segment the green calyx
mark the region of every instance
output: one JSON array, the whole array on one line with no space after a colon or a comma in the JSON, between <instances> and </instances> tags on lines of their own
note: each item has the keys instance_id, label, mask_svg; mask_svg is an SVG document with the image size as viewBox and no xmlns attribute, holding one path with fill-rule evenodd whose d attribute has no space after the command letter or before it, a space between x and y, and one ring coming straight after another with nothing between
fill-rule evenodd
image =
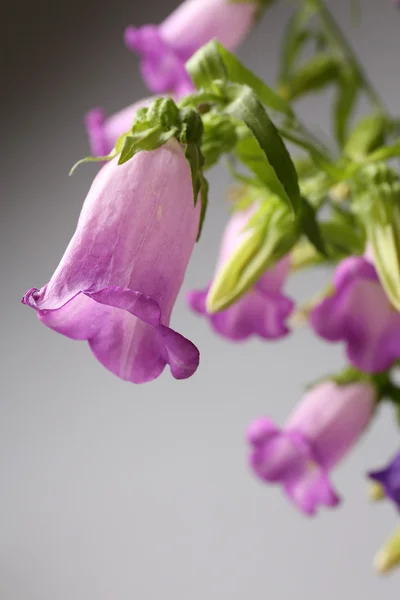
<instances>
[{"instance_id":1,"label":"green calyx","mask_svg":"<svg viewBox=\"0 0 400 600\"><path fill-rule=\"evenodd\" d=\"M382 284L390 301L396 309L400 311L400 180L398 174L384 163L368 165L362 169L355 181L353 206L365 228L367 239L371 247L375 266Z\"/></svg>"},{"instance_id":2,"label":"green calyx","mask_svg":"<svg viewBox=\"0 0 400 600\"><path fill-rule=\"evenodd\" d=\"M275 196L262 191L258 188L247 190L253 201L258 207L244 228L242 240L229 259L215 276L207 298L207 311L213 313L225 310L247 292L255 283L264 272L287 254L295 244L300 234L299 226L290 209Z\"/></svg>"}]
</instances>

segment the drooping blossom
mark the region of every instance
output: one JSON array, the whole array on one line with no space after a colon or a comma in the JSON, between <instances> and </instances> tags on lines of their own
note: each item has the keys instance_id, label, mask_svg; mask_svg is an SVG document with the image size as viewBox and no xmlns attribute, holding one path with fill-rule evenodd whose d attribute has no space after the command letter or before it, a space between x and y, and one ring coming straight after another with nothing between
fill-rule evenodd
<instances>
[{"instance_id":1,"label":"drooping blossom","mask_svg":"<svg viewBox=\"0 0 400 600\"><path fill-rule=\"evenodd\" d=\"M400 511L400 451L386 467L380 470L370 472L369 477L380 484L383 488L386 496L392 500Z\"/></svg>"},{"instance_id":2,"label":"drooping blossom","mask_svg":"<svg viewBox=\"0 0 400 600\"><path fill-rule=\"evenodd\" d=\"M375 388L371 384L358 382L341 386L331 381L324 381L308 392L281 430L269 418L259 418L248 428L247 438L251 447L250 464L255 474L263 481L282 485L284 492L305 515L314 515L319 505L334 507L339 503L339 498L329 479L330 472L348 453L359 438L370 421L373 414L376 398Z\"/></svg>"},{"instance_id":3,"label":"drooping blossom","mask_svg":"<svg viewBox=\"0 0 400 600\"><path fill-rule=\"evenodd\" d=\"M211 283L203 290L193 290L188 293L187 300L192 309L199 314L206 317L215 331L223 336L233 340L243 340L253 335L257 335L266 339L277 339L286 335L289 331L286 322L294 306L293 302L281 293L282 288L288 275L290 267L289 258L285 257L272 268L266 271L249 291L231 306L220 312L209 314L206 307L206 299ZM216 270L216 276L233 253L240 245L246 236L252 233L246 230L246 226L257 209L257 202L245 210L235 212L228 223L222 241L219 258Z\"/></svg>"},{"instance_id":4,"label":"drooping blossom","mask_svg":"<svg viewBox=\"0 0 400 600\"><path fill-rule=\"evenodd\" d=\"M400 356L400 314L393 308L380 283L374 267L369 261L362 257L350 257L343 260L337 267L334 277L334 293L322 301L312 312L310 316L310 322L315 332L327 341L334 342L341 341L345 342L348 359L355 367L363 371L372 373L387 370Z\"/></svg>"},{"instance_id":5,"label":"drooping blossom","mask_svg":"<svg viewBox=\"0 0 400 600\"><path fill-rule=\"evenodd\" d=\"M157 378L168 363L174 377L180 379L190 377L198 366L199 352L191 342L169 327L171 313L198 233L200 201L194 209L190 170L181 145L173 138L165 145L151 152L139 152L129 161L119 166L116 158L104 166L95 179L83 206L76 231L59 265L49 283L40 290L32 289L24 296L23 302L36 309L39 318L45 325L75 340L87 340L96 358L107 368L120 378L136 383L145 382Z\"/></svg>"},{"instance_id":6,"label":"drooping blossom","mask_svg":"<svg viewBox=\"0 0 400 600\"><path fill-rule=\"evenodd\" d=\"M148 97L132 104L118 112L110 117L106 117L104 110L101 108L94 108L86 114L84 119L92 156L99 157L108 155L114 147L120 136L128 131L132 127L137 109L149 106L155 97Z\"/></svg>"},{"instance_id":7,"label":"drooping blossom","mask_svg":"<svg viewBox=\"0 0 400 600\"><path fill-rule=\"evenodd\" d=\"M142 76L149 89L156 93L173 92L181 96L193 90L193 86L184 66L186 61L202 46L214 38L229 50L234 50L245 38L254 22L259 2L232 2L228 0L186 0L159 25L146 25L138 28L131 26L125 30L125 43L130 50L140 55Z\"/></svg>"}]
</instances>

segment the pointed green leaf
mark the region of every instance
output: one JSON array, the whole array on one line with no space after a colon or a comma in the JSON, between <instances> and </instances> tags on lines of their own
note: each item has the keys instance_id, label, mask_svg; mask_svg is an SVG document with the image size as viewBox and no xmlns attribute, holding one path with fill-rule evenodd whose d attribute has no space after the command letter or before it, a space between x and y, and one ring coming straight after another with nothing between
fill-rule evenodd
<instances>
[{"instance_id":1,"label":"pointed green leaf","mask_svg":"<svg viewBox=\"0 0 400 600\"><path fill-rule=\"evenodd\" d=\"M356 75L349 70L345 70L343 69L338 81L337 95L336 100L333 106L334 130L336 139L340 147L342 147L346 138L350 119L355 106L359 91L359 83Z\"/></svg>"},{"instance_id":2,"label":"pointed green leaf","mask_svg":"<svg viewBox=\"0 0 400 600\"><path fill-rule=\"evenodd\" d=\"M296 170L289 154L277 130L253 91L248 86L236 86L233 90L233 100L227 108L227 112L239 121L244 122L255 138L265 157L263 168L269 165L268 174L268 179L275 179L274 188L275 193L279 190L278 196L296 212L300 203L300 194Z\"/></svg>"},{"instance_id":3,"label":"pointed green leaf","mask_svg":"<svg viewBox=\"0 0 400 600\"><path fill-rule=\"evenodd\" d=\"M296 11L289 21L284 33L281 55L280 75L279 80L283 83L289 79L292 73L292 70L303 49L304 45L309 40L310 32L305 28L315 11L313 7L308 3L304 3L302 7Z\"/></svg>"},{"instance_id":4,"label":"pointed green leaf","mask_svg":"<svg viewBox=\"0 0 400 600\"><path fill-rule=\"evenodd\" d=\"M322 89L337 80L338 74L338 64L337 59L333 55L321 52L316 54L296 70L294 74L287 83L287 93L290 100L293 100L305 94Z\"/></svg>"},{"instance_id":5,"label":"pointed green leaf","mask_svg":"<svg viewBox=\"0 0 400 600\"><path fill-rule=\"evenodd\" d=\"M277 111L290 117L293 116L293 112L288 103L269 87L257 76L249 70L231 53L220 44L215 42L227 72L228 80L234 83L249 86L255 93L260 101L266 106L272 110Z\"/></svg>"},{"instance_id":6,"label":"pointed green leaf","mask_svg":"<svg viewBox=\"0 0 400 600\"><path fill-rule=\"evenodd\" d=\"M400 140L399 140L393 144L389 146L383 147L369 155L364 162L366 163L370 163L383 161L398 157L400 156Z\"/></svg>"},{"instance_id":7,"label":"pointed green leaf","mask_svg":"<svg viewBox=\"0 0 400 600\"><path fill-rule=\"evenodd\" d=\"M319 224L317 220L315 210L311 204L303 196L300 211L300 225L303 233L320 254L327 256L327 251L322 233L321 232Z\"/></svg>"},{"instance_id":8,"label":"pointed green leaf","mask_svg":"<svg viewBox=\"0 0 400 600\"><path fill-rule=\"evenodd\" d=\"M382 113L375 113L359 120L351 132L345 146L344 151L348 156L357 160L367 155L383 146L385 139L385 134L388 128L387 118Z\"/></svg>"}]
</instances>

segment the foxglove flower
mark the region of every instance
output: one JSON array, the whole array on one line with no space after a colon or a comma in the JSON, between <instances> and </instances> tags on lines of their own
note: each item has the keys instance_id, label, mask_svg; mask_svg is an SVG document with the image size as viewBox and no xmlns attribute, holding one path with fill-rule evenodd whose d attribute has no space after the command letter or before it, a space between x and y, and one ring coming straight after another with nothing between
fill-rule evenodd
<instances>
[{"instance_id":1,"label":"foxglove flower","mask_svg":"<svg viewBox=\"0 0 400 600\"><path fill-rule=\"evenodd\" d=\"M331 381L326 381L309 390L281 431L269 418L261 418L255 421L248 430L247 439L251 446L250 464L254 472L261 480L282 485L286 494L304 514L314 515L319 505L334 507L339 503L339 498L329 480L329 473L350 450L369 423L373 413L376 399L375 389L371 384L358 382L340 386Z\"/></svg>"},{"instance_id":2,"label":"foxglove flower","mask_svg":"<svg viewBox=\"0 0 400 600\"><path fill-rule=\"evenodd\" d=\"M193 86L184 66L186 61L204 44L215 38L229 50L235 49L246 36L255 20L258 2L232 2L228 0L186 0L159 25L148 25L138 28L131 26L125 30L125 42L128 48L141 56L141 70L142 76L148 87L156 93L174 92L181 96L193 90Z\"/></svg>"},{"instance_id":3,"label":"foxglove flower","mask_svg":"<svg viewBox=\"0 0 400 600\"><path fill-rule=\"evenodd\" d=\"M116 158L102 168L95 179L83 206L76 231L59 265L49 283L40 290L31 288L23 299L24 303L36 309L39 318L45 325L75 340L87 340L96 358L107 368L120 378L136 383L145 382L157 378L168 362L173 376L178 379L187 378L195 372L199 361L199 352L192 343L169 327L171 313L198 233L200 202L194 207L190 169L181 145L173 138L165 145L151 152L139 152L129 161L119 166Z\"/></svg>"},{"instance_id":4,"label":"foxglove flower","mask_svg":"<svg viewBox=\"0 0 400 600\"><path fill-rule=\"evenodd\" d=\"M99 157L108 155L114 147L120 136L130 130L133 124L136 112L140 108L149 106L155 97L150 97L141 100L131 105L111 116L107 118L102 108L94 108L85 115L85 125L89 141L92 156Z\"/></svg>"},{"instance_id":5,"label":"foxglove flower","mask_svg":"<svg viewBox=\"0 0 400 600\"><path fill-rule=\"evenodd\" d=\"M357 368L363 371L372 373L387 370L400 356L400 314L392 306L385 293L372 264L362 257L349 257L342 261L337 267L334 278L334 293L319 304L312 312L310 316L311 325L317 334L328 341L332 342L345 341L347 354L350 362Z\"/></svg>"},{"instance_id":6,"label":"foxglove flower","mask_svg":"<svg viewBox=\"0 0 400 600\"><path fill-rule=\"evenodd\" d=\"M206 307L206 299L211 283L203 290L195 290L188 293L187 300L192 309L209 320L211 325L216 332L232 340L243 340L254 334L266 339L276 339L282 337L288 333L286 321L292 311L294 305L292 301L282 294L281 290L289 272L289 258L284 258L271 269L264 273L254 287L227 309L213 314L209 314ZM245 236L249 235L246 226L257 209L257 204L253 204L248 210L235 212L231 218L225 231L222 243L216 271L216 276L234 251L239 247Z\"/></svg>"},{"instance_id":7,"label":"foxglove flower","mask_svg":"<svg viewBox=\"0 0 400 600\"><path fill-rule=\"evenodd\" d=\"M400 511L400 451L389 464L382 470L370 472L369 477L378 483L383 487L386 496L392 500Z\"/></svg>"}]
</instances>

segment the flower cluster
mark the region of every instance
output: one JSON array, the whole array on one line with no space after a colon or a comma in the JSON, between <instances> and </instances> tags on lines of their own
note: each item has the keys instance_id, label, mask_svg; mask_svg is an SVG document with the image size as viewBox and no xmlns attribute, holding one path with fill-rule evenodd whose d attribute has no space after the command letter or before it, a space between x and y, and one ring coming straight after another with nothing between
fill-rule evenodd
<instances>
[{"instance_id":1,"label":"flower cluster","mask_svg":"<svg viewBox=\"0 0 400 600\"><path fill-rule=\"evenodd\" d=\"M32 288L23 296L23 303L35 309L41 323L74 340L86 340L98 361L119 378L138 384L156 379L168 364L174 379L192 377L199 364L199 351L191 341L170 327L171 316L195 243L199 239L206 214L208 185L205 173L226 154L232 174L238 183L231 213L223 236L214 274L200 289L187 291L187 305L219 335L233 342L243 342L254 336L269 342L287 337L301 317L321 340L343 344L344 371L323 377L310 388L281 429L268 416L257 419L248 427L249 465L256 477L264 483L279 484L290 501L307 517L315 514L320 506L337 507L342 499L333 484L334 469L349 453L373 420L382 401L390 401L399 412L400 390L393 377L400 360L400 178L391 160L400 155L399 120L389 115L323 1L299 2L285 38L277 90L267 85L232 54L273 0L186 0L159 25L129 26L124 33L127 49L139 55L141 76L152 94L109 117L98 107L87 113L85 121L92 156L84 160L102 162L84 203L75 232L51 280L42 289ZM305 128L294 110L294 100L329 85L338 93L334 123L337 151L333 152ZM323 264L334 266L329 286L302 307L285 294L286 283L292 272ZM400 511L400 453L386 467L369 473L375 496L389 498ZM378 554L377 567L382 573L400 564L400 533L396 533ZM372 105L372 113L353 124L349 116L364 93ZM294 145L293 159L285 143Z\"/></svg>"}]
</instances>

